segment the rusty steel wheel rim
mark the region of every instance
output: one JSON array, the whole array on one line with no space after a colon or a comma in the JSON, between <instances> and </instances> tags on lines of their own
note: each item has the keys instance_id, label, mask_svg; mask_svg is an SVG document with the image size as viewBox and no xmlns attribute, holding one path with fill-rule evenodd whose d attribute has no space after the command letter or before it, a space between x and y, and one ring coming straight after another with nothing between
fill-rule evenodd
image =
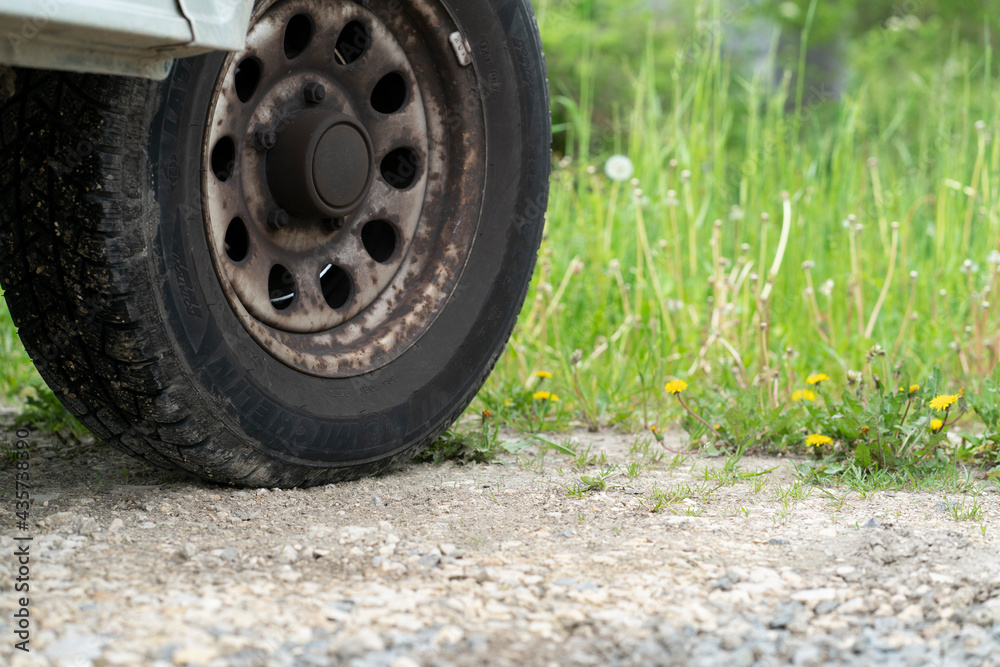
<instances>
[{"instance_id":1,"label":"rusty steel wheel rim","mask_svg":"<svg viewBox=\"0 0 1000 667\"><path fill-rule=\"evenodd\" d=\"M238 319L257 342L286 365L317 376L346 377L375 370L406 352L432 324L454 291L468 256L478 222L485 156L482 102L460 38L446 11L435 2L415 2L404 13L391 5L330 0L281 0L257 9L244 51L228 55L220 70L207 120L202 159L203 206L209 249L221 286Z\"/></svg>"}]
</instances>

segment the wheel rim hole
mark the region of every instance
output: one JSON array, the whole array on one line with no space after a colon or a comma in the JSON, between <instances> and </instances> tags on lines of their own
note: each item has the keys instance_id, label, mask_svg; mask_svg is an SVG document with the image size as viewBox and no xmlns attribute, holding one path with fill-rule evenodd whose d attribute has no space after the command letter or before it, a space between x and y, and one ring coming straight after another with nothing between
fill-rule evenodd
<instances>
[{"instance_id":1,"label":"wheel rim hole","mask_svg":"<svg viewBox=\"0 0 1000 667\"><path fill-rule=\"evenodd\" d=\"M233 172L235 164L235 144L232 138L227 136L219 139L213 148L210 161L212 170L217 179L221 182L225 182L229 179Z\"/></svg>"},{"instance_id":2,"label":"wheel rim hole","mask_svg":"<svg viewBox=\"0 0 1000 667\"><path fill-rule=\"evenodd\" d=\"M367 252L376 262L383 263L389 260L395 252L397 241L396 231L392 224L384 220L374 220L365 224L362 230L362 242Z\"/></svg>"},{"instance_id":3,"label":"wheel rim hole","mask_svg":"<svg viewBox=\"0 0 1000 667\"><path fill-rule=\"evenodd\" d=\"M351 64L361 57L370 44L371 36L366 26L358 21L351 21L341 31L335 44L335 52L338 62L343 65Z\"/></svg>"},{"instance_id":4,"label":"wheel rim hole","mask_svg":"<svg viewBox=\"0 0 1000 667\"><path fill-rule=\"evenodd\" d=\"M244 103L248 101L253 95L259 83L261 76L261 66L259 61L255 58L244 58L238 65L234 74L234 85L235 91L239 100Z\"/></svg>"},{"instance_id":5,"label":"wheel rim hole","mask_svg":"<svg viewBox=\"0 0 1000 667\"><path fill-rule=\"evenodd\" d=\"M313 32L313 24L311 19L305 14L296 14L289 20L285 30L284 39L284 52L287 59L292 59L300 55L307 47L311 39Z\"/></svg>"},{"instance_id":6,"label":"wheel rim hole","mask_svg":"<svg viewBox=\"0 0 1000 667\"><path fill-rule=\"evenodd\" d=\"M268 281L268 286L269 298L272 305L276 310L283 310L288 308L292 304L295 294L295 283L294 278L290 272L282 265L276 263L272 268L269 274Z\"/></svg>"},{"instance_id":7,"label":"wheel rim hole","mask_svg":"<svg viewBox=\"0 0 1000 667\"><path fill-rule=\"evenodd\" d=\"M404 77L397 72L392 72L382 77L374 88L371 97L371 106L377 111L384 114L392 114L403 107L407 99L407 86Z\"/></svg>"},{"instance_id":8,"label":"wheel rim hole","mask_svg":"<svg viewBox=\"0 0 1000 667\"><path fill-rule=\"evenodd\" d=\"M239 262L247 257L249 250L249 236L245 224L241 218L236 217L229 224L225 237L225 250L228 257L235 262Z\"/></svg>"},{"instance_id":9,"label":"wheel rim hole","mask_svg":"<svg viewBox=\"0 0 1000 667\"><path fill-rule=\"evenodd\" d=\"M320 275L320 282L322 291L327 304L334 309L340 309L349 302L352 292L352 283L350 277L345 270L330 263L323 270Z\"/></svg>"},{"instance_id":10,"label":"wheel rim hole","mask_svg":"<svg viewBox=\"0 0 1000 667\"><path fill-rule=\"evenodd\" d=\"M418 154L410 147L400 147L388 153L382 160L380 164L380 172L386 183L397 189L405 189L411 186L416 179L419 167Z\"/></svg>"}]
</instances>

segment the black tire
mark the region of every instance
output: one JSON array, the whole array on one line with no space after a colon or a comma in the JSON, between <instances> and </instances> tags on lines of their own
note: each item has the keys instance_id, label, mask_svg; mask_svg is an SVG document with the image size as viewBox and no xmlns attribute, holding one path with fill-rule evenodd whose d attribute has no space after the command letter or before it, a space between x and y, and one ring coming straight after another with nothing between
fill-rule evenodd
<instances>
[{"instance_id":1,"label":"black tire","mask_svg":"<svg viewBox=\"0 0 1000 667\"><path fill-rule=\"evenodd\" d=\"M463 412L485 380L508 339L527 290L541 236L548 189L550 128L547 85L538 35L528 0L447 0L447 11L469 43L477 104L481 104L486 143L480 212L464 269L440 311L410 348L361 372L328 378L283 364L254 340L227 302L209 252L201 206L201 146L211 89L227 54L212 54L177 62L166 82L18 69L16 94L2 106L2 199L0 203L0 278L19 335L40 373L68 409L99 438L139 458L167 468L179 468L209 480L248 486L289 487L328 483L377 473L426 447ZM368 9L407 12L398 2L371 0ZM452 117L448 132L461 133L465 119Z\"/></svg>"}]
</instances>

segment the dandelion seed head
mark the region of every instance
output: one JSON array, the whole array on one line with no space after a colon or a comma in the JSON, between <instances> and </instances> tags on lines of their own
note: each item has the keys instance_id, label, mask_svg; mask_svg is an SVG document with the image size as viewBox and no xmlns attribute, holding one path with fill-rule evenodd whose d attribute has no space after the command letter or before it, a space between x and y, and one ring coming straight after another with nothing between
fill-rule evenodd
<instances>
[{"instance_id":1,"label":"dandelion seed head","mask_svg":"<svg viewBox=\"0 0 1000 667\"><path fill-rule=\"evenodd\" d=\"M808 271L814 268L815 266L815 262L811 260L807 260L802 263L802 269Z\"/></svg>"},{"instance_id":2,"label":"dandelion seed head","mask_svg":"<svg viewBox=\"0 0 1000 667\"><path fill-rule=\"evenodd\" d=\"M986 263L994 265L1000 265L1000 250L993 250L986 256Z\"/></svg>"},{"instance_id":3,"label":"dandelion seed head","mask_svg":"<svg viewBox=\"0 0 1000 667\"><path fill-rule=\"evenodd\" d=\"M631 160L625 155L614 155L609 157L604 166L605 173L611 180L621 182L629 180L632 176L634 172L634 166Z\"/></svg>"},{"instance_id":4,"label":"dandelion seed head","mask_svg":"<svg viewBox=\"0 0 1000 667\"><path fill-rule=\"evenodd\" d=\"M770 221L770 217L769 213L765 212L761 212L761 219L762 223L767 223Z\"/></svg>"},{"instance_id":5,"label":"dandelion seed head","mask_svg":"<svg viewBox=\"0 0 1000 667\"><path fill-rule=\"evenodd\" d=\"M916 280L918 277L918 272L914 270L915 271L910 271L909 275L911 279L912 280Z\"/></svg>"},{"instance_id":6,"label":"dandelion seed head","mask_svg":"<svg viewBox=\"0 0 1000 667\"><path fill-rule=\"evenodd\" d=\"M847 216L847 221L851 224L855 223L857 219L856 215L852 213Z\"/></svg>"},{"instance_id":7,"label":"dandelion seed head","mask_svg":"<svg viewBox=\"0 0 1000 667\"><path fill-rule=\"evenodd\" d=\"M571 159L569 156L565 156L559 160L558 165L564 169L568 167L571 163Z\"/></svg>"},{"instance_id":8,"label":"dandelion seed head","mask_svg":"<svg viewBox=\"0 0 1000 667\"><path fill-rule=\"evenodd\" d=\"M739 205L733 205L730 212L729 219L732 221L738 221L743 219L744 215L743 211Z\"/></svg>"},{"instance_id":9,"label":"dandelion seed head","mask_svg":"<svg viewBox=\"0 0 1000 667\"><path fill-rule=\"evenodd\" d=\"M975 123L975 127L977 131L981 132L985 131L985 130L987 126L985 121L983 120L979 120Z\"/></svg>"},{"instance_id":10,"label":"dandelion seed head","mask_svg":"<svg viewBox=\"0 0 1000 667\"><path fill-rule=\"evenodd\" d=\"M634 188L637 188L640 184L640 182L638 178L633 177L630 181L630 185Z\"/></svg>"},{"instance_id":11,"label":"dandelion seed head","mask_svg":"<svg viewBox=\"0 0 1000 667\"><path fill-rule=\"evenodd\" d=\"M609 268L614 272L618 272L620 269L620 262L616 259L612 259L609 263Z\"/></svg>"},{"instance_id":12,"label":"dandelion seed head","mask_svg":"<svg viewBox=\"0 0 1000 667\"><path fill-rule=\"evenodd\" d=\"M943 289L939 290L939 296L942 297L946 297L947 295L947 290Z\"/></svg>"},{"instance_id":13,"label":"dandelion seed head","mask_svg":"<svg viewBox=\"0 0 1000 667\"><path fill-rule=\"evenodd\" d=\"M680 176L682 182L686 182L690 180L691 176L691 171L687 169L681 171Z\"/></svg>"},{"instance_id":14,"label":"dandelion seed head","mask_svg":"<svg viewBox=\"0 0 1000 667\"><path fill-rule=\"evenodd\" d=\"M901 224L897 221L893 221L890 225L891 229L896 230L898 230Z\"/></svg>"},{"instance_id":15,"label":"dandelion seed head","mask_svg":"<svg viewBox=\"0 0 1000 667\"><path fill-rule=\"evenodd\" d=\"M675 159L671 159L668 164L671 169L676 169L678 165L678 161Z\"/></svg>"},{"instance_id":16,"label":"dandelion seed head","mask_svg":"<svg viewBox=\"0 0 1000 667\"><path fill-rule=\"evenodd\" d=\"M657 244L660 249L665 250L668 246L668 242L664 239L660 239Z\"/></svg>"}]
</instances>

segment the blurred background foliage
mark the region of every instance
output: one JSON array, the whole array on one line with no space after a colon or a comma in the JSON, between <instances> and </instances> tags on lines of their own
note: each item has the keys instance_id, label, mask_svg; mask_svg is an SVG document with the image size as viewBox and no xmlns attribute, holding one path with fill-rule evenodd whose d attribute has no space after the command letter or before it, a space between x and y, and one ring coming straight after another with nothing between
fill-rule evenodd
<instances>
[{"instance_id":1,"label":"blurred background foliage","mask_svg":"<svg viewBox=\"0 0 1000 667\"><path fill-rule=\"evenodd\" d=\"M855 81L877 78L884 80L886 96L898 92L891 74L902 67L909 72L928 66L958 46L978 52L1000 35L1000 10L989 11L989 0L724 0L717 16L711 3L686 0L533 0L546 54L552 95L556 151L563 152L572 141L569 110L579 104L592 103L591 151L597 154L611 151L616 133L628 131L624 106L631 103L633 85L641 69L652 63L656 88L663 93L663 105L673 104L671 83L678 69L695 61L718 41L739 75L749 78L756 68L771 67L770 77L777 86L784 72L798 70L802 32L808 28L804 85L804 100L836 101ZM793 80L790 100L795 99Z\"/></svg>"}]
</instances>

